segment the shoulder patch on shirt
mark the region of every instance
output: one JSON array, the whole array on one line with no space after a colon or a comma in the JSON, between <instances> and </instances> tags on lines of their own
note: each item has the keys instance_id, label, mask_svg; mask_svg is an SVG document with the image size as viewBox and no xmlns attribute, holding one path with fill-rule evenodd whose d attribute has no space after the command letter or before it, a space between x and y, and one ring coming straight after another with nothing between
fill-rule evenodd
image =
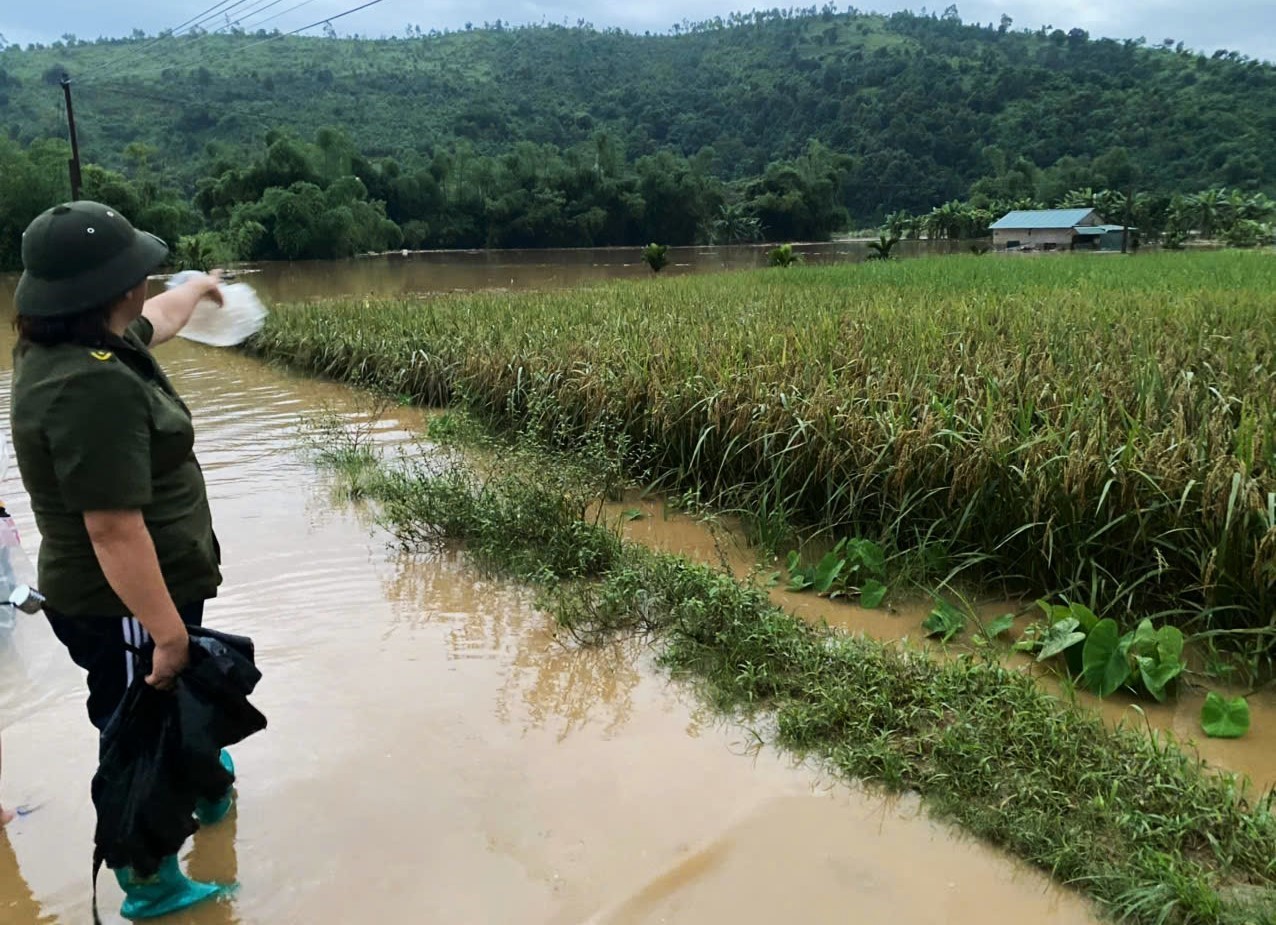
<instances>
[{"instance_id":1,"label":"shoulder patch on shirt","mask_svg":"<svg viewBox=\"0 0 1276 925\"><path fill-rule=\"evenodd\" d=\"M114 354L110 351L100 351L96 350L94 351L90 351L90 355L95 359L101 361L108 361L113 359Z\"/></svg>"}]
</instances>

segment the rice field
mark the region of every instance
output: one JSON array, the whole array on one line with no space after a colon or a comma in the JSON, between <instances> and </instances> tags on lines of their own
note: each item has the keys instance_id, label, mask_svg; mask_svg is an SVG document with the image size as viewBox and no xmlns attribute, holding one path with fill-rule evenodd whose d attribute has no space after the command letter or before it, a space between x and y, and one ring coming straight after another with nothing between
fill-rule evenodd
<instances>
[{"instance_id":1,"label":"rice field","mask_svg":"<svg viewBox=\"0 0 1276 925\"><path fill-rule=\"evenodd\" d=\"M1037 259L965 257L650 280L559 292L474 294L404 301L340 300L278 309L250 349L298 368L435 405L455 403L567 446L600 435L641 476L723 507L748 512L763 535L796 526L876 539L896 551L917 551L936 568L1080 600L1102 615L1157 614L1190 630L1239 633L1234 639L1271 652L1276 631L1276 260L1270 254L1229 252Z\"/></svg>"}]
</instances>

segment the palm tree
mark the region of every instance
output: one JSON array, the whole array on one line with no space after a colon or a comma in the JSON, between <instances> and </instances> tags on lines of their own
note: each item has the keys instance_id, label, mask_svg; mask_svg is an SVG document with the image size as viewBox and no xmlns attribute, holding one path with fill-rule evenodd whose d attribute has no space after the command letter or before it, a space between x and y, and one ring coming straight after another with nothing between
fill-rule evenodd
<instances>
[{"instance_id":1,"label":"palm tree","mask_svg":"<svg viewBox=\"0 0 1276 925\"><path fill-rule=\"evenodd\" d=\"M923 218L923 226L929 239L953 239L960 236L964 222L963 214L966 207L956 199L935 208Z\"/></svg>"},{"instance_id":2,"label":"palm tree","mask_svg":"<svg viewBox=\"0 0 1276 925\"><path fill-rule=\"evenodd\" d=\"M1220 206L1220 225L1226 228L1233 226L1238 222L1245 218L1244 212L1248 199L1240 189L1233 189L1229 191L1225 190L1219 191L1226 195Z\"/></svg>"},{"instance_id":3,"label":"palm tree","mask_svg":"<svg viewBox=\"0 0 1276 925\"><path fill-rule=\"evenodd\" d=\"M1190 198L1194 213L1194 217L1198 230L1203 237L1212 238L1219 226L1220 212L1224 199L1224 195L1221 189L1216 188L1201 192Z\"/></svg>"},{"instance_id":4,"label":"palm tree","mask_svg":"<svg viewBox=\"0 0 1276 925\"><path fill-rule=\"evenodd\" d=\"M1091 187L1073 189L1064 195L1058 204L1059 208L1095 208L1096 193Z\"/></svg>"},{"instance_id":5,"label":"palm tree","mask_svg":"<svg viewBox=\"0 0 1276 925\"><path fill-rule=\"evenodd\" d=\"M917 220L906 211L900 210L885 216L884 227L891 236L900 238L915 232Z\"/></svg>"},{"instance_id":6,"label":"palm tree","mask_svg":"<svg viewBox=\"0 0 1276 925\"><path fill-rule=\"evenodd\" d=\"M659 273L668 263L667 253L668 245L658 244L653 242L646 247L643 252L643 259L647 263L654 273Z\"/></svg>"},{"instance_id":7,"label":"palm tree","mask_svg":"<svg viewBox=\"0 0 1276 925\"><path fill-rule=\"evenodd\" d=\"M869 260L890 260L893 248L899 243L900 239L897 235L888 236L882 233L878 241L868 243L867 247L870 252L867 258Z\"/></svg>"},{"instance_id":8,"label":"palm tree","mask_svg":"<svg viewBox=\"0 0 1276 925\"><path fill-rule=\"evenodd\" d=\"M1118 191L1106 189L1095 193L1092 206L1106 220L1123 219L1126 205L1126 195Z\"/></svg>"},{"instance_id":9,"label":"palm tree","mask_svg":"<svg viewBox=\"0 0 1276 925\"><path fill-rule=\"evenodd\" d=\"M1195 208L1193 197L1184 197L1176 193L1171 199L1167 211L1164 230L1164 242L1166 247L1173 249L1180 248L1189 235L1194 222Z\"/></svg>"},{"instance_id":10,"label":"palm tree","mask_svg":"<svg viewBox=\"0 0 1276 925\"><path fill-rule=\"evenodd\" d=\"M1268 221L1276 217L1276 202L1264 194L1259 192L1248 197L1242 207L1241 215L1245 219L1262 222Z\"/></svg>"},{"instance_id":11,"label":"palm tree","mask_svg":"<svg viewBox=\"0 0 1276 925\"><path fill-rule=\"evenodd\" d=\"M749 207L743 203L721 204L718 214L712 221L708 237L712 244L732 244L744 242L754 242L761 239L763 231L760 219L751 213Z\"/></svg>"}]
</instances>

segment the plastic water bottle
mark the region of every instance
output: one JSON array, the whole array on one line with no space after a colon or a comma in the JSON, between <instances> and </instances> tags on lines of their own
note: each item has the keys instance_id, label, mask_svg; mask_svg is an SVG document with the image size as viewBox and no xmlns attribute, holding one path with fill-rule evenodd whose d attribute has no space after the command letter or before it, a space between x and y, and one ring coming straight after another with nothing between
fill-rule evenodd
<instances>
[{"instance_id":1,"label":"plastic water bottle","mask_svg":"<svg viewBox=\"0 0 1276 925\"><path fill-rule=\"evenodd\" d=\"M15 626L18 609L30 613L39 612L44 600L35 589L35 569L23 549L16 523L0 501L0 632L11 630Z\"/></svg>"}]
</instances>

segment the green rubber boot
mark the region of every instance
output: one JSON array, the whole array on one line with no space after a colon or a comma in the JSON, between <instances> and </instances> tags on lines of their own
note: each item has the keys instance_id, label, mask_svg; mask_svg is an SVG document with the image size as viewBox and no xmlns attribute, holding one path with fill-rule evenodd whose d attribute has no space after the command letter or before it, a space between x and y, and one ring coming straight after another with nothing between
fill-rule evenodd
<instances>
[{"instance_id":1,"label":"green rubber boot","mask_svg":"<svg viewBox=\"0 0 1276 925\"><path fill-rule=\"evenodd\" d=\"M196 806L196 817L202 826L211 826L223 820L229 813L234 803L234 782L219 801L198 800ZM223 748L220 753L220 762L222 766L233 778L235 774L235 767L229 752Z\"/></svg>"},{"instance_id":2,"label":"green rubber boot","mask_svg":"<svg viewBox=\"0 0 1276 925\"><path fill-rule=\"evenodd\" d=\"M114 871L117 880L126 897L120 913L127 920L141 920L161 917L234 892L232 887L193 881L182 874L175 854L164 859L157 874L145 880L137 879L129 868Z\"/></svg>"}]
</instances>

